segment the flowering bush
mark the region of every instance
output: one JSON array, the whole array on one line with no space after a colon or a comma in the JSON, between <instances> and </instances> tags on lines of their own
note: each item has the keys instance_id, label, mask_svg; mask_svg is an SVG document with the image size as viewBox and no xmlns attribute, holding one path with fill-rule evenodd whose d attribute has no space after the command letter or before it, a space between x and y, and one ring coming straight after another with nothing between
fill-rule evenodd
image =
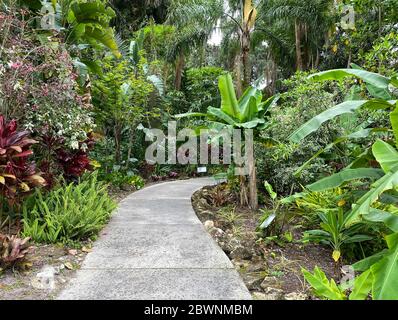
<instances>
[{"instance_id":1,"label":"flowering bush","mask_svg":"<svg viewBox=\"0 0 398 320\"><path fill-rule=\"evenodd\" d=\"M0 37L3 41L3 46L0 50L0 111L10 117L18 119L22 126L36 135L38 130L44 129L52 135L63 139L67 148L78 149L80 142L86 139L86 134L93 126L93 121L91 117L91 107L89 91L81 92L76 80L78 76L74 71L74 63L57 33L49 36L33 32L29 25L20 17L25 13L15 10L11 12L0 13Z\"/></svg>"}]
</instances>

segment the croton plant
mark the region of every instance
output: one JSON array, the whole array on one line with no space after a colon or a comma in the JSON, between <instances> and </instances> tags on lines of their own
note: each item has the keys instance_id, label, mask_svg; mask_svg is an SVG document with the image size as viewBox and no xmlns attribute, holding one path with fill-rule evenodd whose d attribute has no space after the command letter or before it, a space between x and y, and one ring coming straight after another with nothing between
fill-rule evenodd
<instances>
[{"instance_id":1,"label":"croton plant","mask_svg":"<svg viewBox=\"0 0 398 320\"><path fill-rule=\"evenodd\" d=\"M17 131L17 123L15 120L7 121L3 115L0 115L0 197L6 198L10 205L15 205L24 193L28 193L33 187L45 185L46 182L36 170L34 162L29 161L29 156L33 153L30 147L37 142L30 138L30 131Z\"/></svg>"}]
</instances>

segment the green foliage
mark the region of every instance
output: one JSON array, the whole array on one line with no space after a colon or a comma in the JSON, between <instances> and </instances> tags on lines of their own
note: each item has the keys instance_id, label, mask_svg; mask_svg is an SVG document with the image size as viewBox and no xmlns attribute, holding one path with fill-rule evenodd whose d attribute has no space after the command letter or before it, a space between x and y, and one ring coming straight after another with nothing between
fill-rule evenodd
<instances>
[{"instance_id":1,"label":"green foliage","mask_svg":"<svg viewBox=\"0 0 398 320\"><path fill-rule=\"evenodd\" d=\"M336 263L339 261L342 255L342 248L348 244L356 243L371 240L371 236L359 233L362 227L360 224L347 228L344 224L346 218L342 208L335 210L327 210L318 214L321 221L320 226L323 230L315 230L305 231L303 239L304 243L309 242L322 243L330 246L333 250L332 256Z\"/></svg>"},{"instance_id":2,"label":"green foliage","mask_svg":"<svg viewBox=\"0 0 398 320\"><path fill-rule=\"evenodd\" d=\"M23 205L23 235L32 238L35 242L53 243L84 240L97 235L104 225L109 219L112 212L117 206L107 193L107 186L103 183L97 180L96 174L92 174L76 184L72 183L68 185L58 187L46 193L37 190Z\"/></svg>"},{"instance_id":3,"label":"green foliage","mask_svg":"<svg viewBox=\"0 0 398 320\"><path fill-rule=\"evenodd\" d=\"M344 127L338 122L329 123L327 127L323 127L315 134L297 144L289 141L289 134L311 118L333 105L335 101L340 101L345 94L345 88L340 86L321 83L312 83L307 77L310 73L301 72L284 81L283 85L286 92L282 93L277 105L271 109L268 119L268 126L261 134L260 138L255 147L259 179L268 180L278 193L286 195L301 189L301 185L312 182L319 176L330 173L332 170L327 164L329 160L338 163L345 159L345 155L341 156L332 148L321 157L317 157L298 174L295 174L311 156L321 149L325 145L331 143L342 134Z\"/></svg>"},{"instance_id":4,"label":"green foliage","mask_svg":"<svg viewBox=\"0 0 398 320\"><path fill-rule=\"evenodd\" d=\"M225 72L222 68L212 67L205 67L201 68L195 68L186 70L185 80L186 82L183 90L184 90L187 101L191 102L190 109L191 111L200 112L205 112L208 107L220 104L220 95L217 89L217 84L219 76Z\"/></svg>"},{"instance_id":5,"label":"green foliage","mask_svg":"<svg viewBox=\"0 0 398 320\"><path fill-rule=\"evenodd\" d=\"M214 126L220 128L225 127L249 129L264 129L266 125L265 115L277 100L277 97L272 97L263 102L262 101L262 93L255 87L249 87L238 101L236 97L235 90L233 84L232 78L230 74L219 76L219 89L221 96L221 108L208 107L207 113L187 113L174 116L178 119L188 117L206 117L210 122L212 127Z\"/></svg>"},{"instance_id":6,"label":"green foliage","mask_svg":"<svg viewBox=\"0 0 398 320\"><path fill-rule=\"evenodd\" d=\"M318 267L315 267L312 275L310 272L303 268L302 272L306 280L307 280L314 290L314 292L318 297L325 298L331 300L346 300L346 296L343 290L337 286L334 280L332 278L329 282L324 272Z\"/></svg>"},{"instance_id":7,"label":"green foliage","mask_svg":"<svg viewBox=\"0 0 398 320\"><path fill-rule=\"evenodd\" d=\"M79 0L72 1L65 1L62 3L67 22L71 31L71 38L75 39L78 43L89 43L95 47L98 47L98 43L100 43L111 50L116 57L120 57L121 55L119 51L117 42L116 42L113 30L109 25L111 20L116 16L114 10L110 7L107 6L107 2L102 0L94 0L87 2Z\"/></svg>"},{"instance_id":8,"label":"green foliage","mask_svg":"<svg viewBox=\"0 0 398 320\"><path fill-rule=\"evenodd\" d=\"M133 187L135 190L139 190L143 188L145 184L145 182L141 177L137 175L133 175L120 171L113 171L113 172L105 175L102 179L118 187L129 186Z\"/></svg>"}]
</instances>

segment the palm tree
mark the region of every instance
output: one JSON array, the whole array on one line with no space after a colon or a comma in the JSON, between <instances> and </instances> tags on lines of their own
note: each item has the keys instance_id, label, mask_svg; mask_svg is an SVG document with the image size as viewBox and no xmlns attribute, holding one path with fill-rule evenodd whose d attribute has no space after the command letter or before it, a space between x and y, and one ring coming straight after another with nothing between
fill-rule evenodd
<instances>
[{"instance_id":1,"label":"palm tree","mask_svg":"<svg viewBox=\"0 0 398 320\"><path fill-rule=\"evenodd\" d=\"M168 9L168 15L167 22L175 26L178 31L169 48L168 56L169 60L175 62L175 89L180 90L181 86L182 74L185 64L185 58L192 48L203 46L207 41L211 35L216 24L219 18L222 14L222 0L172 0Z\"/></svg>"},{"instance_id":2,"label":"palm tree","mask_svg":"<svg viewBox=\"0 0 398 320\"><path fill-rule=\"evenodd\" d=\"M243 75L243 87L247 87L250 83L251 77L251 70L249 57L250 51L250 37L256 22L257 12L252 0L230 0L227 5L222 0L172 0L169 10L169 22L175 25L181 32L189 35L189 42L177 42L175 46L184 44L187 45L184 49L188 50L191 44L204 43L203 39L208 39L211 35L220 19L226 25L228 20L239 38L240 48L240 65ZM179 84L181 67L183 64L183 58L182 49L180 48L176 69L176 84ZM197 35L202 37L199 42ZM181 37L186 39L188 37Z\"/></svg>"},{"instance_id":3,"label":"palm tree","mask_svg":"<svg viewBox=\"0 0 398 320\"><path fill-rule=\"evenodd\" d=\"M267 5L265 16L273 21L283 21L286 25L294 30L296 61L296 69L301 71L310 67L315 67L319 64L320 54L320 49L325 41L325 37L329 32L334 23L334 0L314 0L310 1L304 0L270 0Z\"/></svg>"}]
</instances>

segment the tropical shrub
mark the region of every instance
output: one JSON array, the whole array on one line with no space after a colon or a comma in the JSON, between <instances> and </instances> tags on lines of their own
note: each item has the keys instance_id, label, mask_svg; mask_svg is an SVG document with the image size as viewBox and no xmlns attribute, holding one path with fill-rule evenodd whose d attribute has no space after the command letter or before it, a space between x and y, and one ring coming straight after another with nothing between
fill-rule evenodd
<instances>
[{"instance_id":1,"label":"tropical shrub","mask_svg":"<svg viewBox=\"0 0 398 320\"><path fill-rule=\"evenodd\" d=\"M27 131L17 131L17 122L14 120L7 122L4 116L0 115L0 199L1 203L0 212L0 229L4 223L2 220L5 209L8 209L7 215L15 217L19 212L19 206L23 197L35 187L44 185L45 181L36 170L34 162L28 160L29 156L33 154L31 146L37 142L29 137L30 133Z\"/></svg>"},{"instance_id":2,"label":"tropical shrub","mask_svg":"<svg viewBox=\"0 0 398 320\"><path fill-rule=\"evenodd\" d=\"M29 243L30 238L21 239L15 235L10 235L12 236L0 234L0 273L4 269L8 268L13 267L23 262L28 251Z\"/></svg>"},{"instance_id":3,"label":"tropical shrub","mask_svg":"<svg viewBox=\"0 0 398 320\"><path fill-rule=\"evenodd\" d=\"M183 90L185 94L186 98L190 103L189 109L192 111L201 112L205 112L209 106L216 106L220 104L220 95L217 89L217 85L219 76L226 72L222 68L212 67L203 67L201 68L193 68L186 71L185 80L186 82ZM184 110L180 110L180 112L184 112Z\"/></svg>"},{"instance_id":4,"label":"tropical shrub","mask_svg":"<svg viewBox=\"0 0 398 320\"><path fill-rule=\"evenodd\" d=\"M39 190L24 202L23 209L23 235L31 238L37 242L54 243L86 240L96 235L110 218L112 212L116 207L116 203L107 195L107 186L103 183L98 181L95 173L83 178L78 184L73 183L55 188L46 194Z\"/></svg>"},{"instance_id":5,"label":"tropical shrub","mask_svg":"<svg viewBox=\"0 0 398 320\"><path fill-rule=\"evenodd\" d=\"M302 185L314 181L319 175L326 174L331 170L327 163L333 160L333 155L329 153L329 158L319 158L310 165L305 167L299 174L295 174L310 156L318 151L321 147L330 143L337 137L342 136L342 124L336 121L321 129L318 134L296 144L289 141L289 134L295 130L297 126L303 124L314 116L330 107L336 102L342 99L346 91L344 86L330 85L319 83L312 83L308 78L309 72L299 72L290 78L282 82L282 87L286 92L281 94L277 106L271 109L268 121L268 126L261 134L262 139L256 144L255 148L259 179L268 180L279 194L289 195L294 191L299 191Z\"/></svg>"},{"instance_id":6,"label":"tropical shrub","mask_svg":"<svg viewBox=\"0 0 398 320\"><path fill-rule=\"evenodd\" d=\"M364 272L355 279L354 288L355 298L366 298L371 290L373 299L397 299L396 293L393 288L396 283L398 272L398 255L397 226L398 218L395 205L395 192L398 185L397 175L398 165L398 151L393 147L398 144L397 101L382 99L387 96L392 98L398 85L397 77L389 78L359 69L340 69L320 73L313 76L314 80L340 80L352 75L359 78L366 83L369 94L377 97L369 100L348 100L318 115L296 130L291 136L291 140L300 141L315 131L325 122L337 116L348 113L352 113L361 108L389 110L390 123L394 137L387 136L384 141L379 139L347 168L331 176L312 184L306 187L312 191L321 191L342 186L352 181L368 179L372 181L367 190L357 197L351 209L341 216L339 224L347 228L354 227L363 221L382 222L392 231L385 237L387 244L387 249L382 251L355 264L353 269ZM383 203L388 206L386 211L378 208L378 203ZM369 135L376 129L371 128L364 131ZM374 166L381 166L380 170ZM355 291L360 289L360 293Z\"/></svg>"},{"instance_id":7,"label":"tropical shrub","mask_svg":"<svg viewBox=\"0 0 398 320\"><path fill-rule=\"evenodd\" d=\"M237 99L231 75L226 74L219 77L219 89L221 97L221 106L217 108L209 106L206 113L192 112L176 115L175 118L179 119L189 117L202 117L207 120L206 127L210 129L220 130L225 129L252 129L258 135L259 132L267 127L267 123L266 116L270 108L272 108L278 99L277 95L264 100L261 91L254 86L247 88L241 97ZM247 164L249 172L248 176L249 194L247 191L245 177L241 175L240 196L240 201L242 205L249 205L253 208L257 208L258 204L256 170L255 166L254 153L249 151L250 145L246 144L247 160Z\"/></svg>"}]
</instances>

